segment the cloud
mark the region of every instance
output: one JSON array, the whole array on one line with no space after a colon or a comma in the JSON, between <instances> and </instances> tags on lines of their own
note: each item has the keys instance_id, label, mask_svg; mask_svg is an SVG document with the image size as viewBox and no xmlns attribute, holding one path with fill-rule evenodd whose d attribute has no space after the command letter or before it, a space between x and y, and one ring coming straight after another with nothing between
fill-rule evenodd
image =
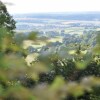
<instances>
[{"instance_id":1,"label":"cloud","mask_svg":"<svg viewBox=\"0 0 100 100\"><path fill-rule=\"evenodd\" d=\"M4 2L4 4L10 6L14 6L15 4L11 2Z\"/></svg>"}]
</instances>

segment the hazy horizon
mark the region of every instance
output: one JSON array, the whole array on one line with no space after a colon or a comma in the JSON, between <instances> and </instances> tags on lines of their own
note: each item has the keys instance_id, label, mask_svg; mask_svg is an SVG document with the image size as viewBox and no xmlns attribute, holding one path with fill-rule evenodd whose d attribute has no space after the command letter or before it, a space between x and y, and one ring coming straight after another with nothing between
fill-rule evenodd
<instances>
[{"instance_id":1,"label":"hazy horizon","mask_svg":"<svg viewBox=\"0 0 100 100\"><path fill-rule=\"evenodd\" d=\"M10 14L15 15L28 14L85 14L90 13L91 14L100 13L100 11L68 11L64 12L28 12L24 13L26 12L22 13L12 13Z\"/></svg>"}]
</instances>

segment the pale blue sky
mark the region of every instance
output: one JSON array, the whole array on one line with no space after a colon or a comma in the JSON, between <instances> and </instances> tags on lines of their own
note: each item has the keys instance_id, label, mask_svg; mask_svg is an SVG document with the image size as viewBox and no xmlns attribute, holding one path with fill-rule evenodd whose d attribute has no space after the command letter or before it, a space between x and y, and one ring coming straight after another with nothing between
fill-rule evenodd
<instances>
[{"instance_id":1,"label":"pale blue sky","mask_svg":"<svg viewBox=\"0 0 100 100\"><path fill-rule=\"evenodd\" d=\"M13 3L15 5L11 6L7 6L9 12L12 13L29 13L34 12L32 13L51 12L68 12L73 11L71 12L78 11L100 11L100 0L3 0L1 1Z\"/></svg>"}]
</instances>

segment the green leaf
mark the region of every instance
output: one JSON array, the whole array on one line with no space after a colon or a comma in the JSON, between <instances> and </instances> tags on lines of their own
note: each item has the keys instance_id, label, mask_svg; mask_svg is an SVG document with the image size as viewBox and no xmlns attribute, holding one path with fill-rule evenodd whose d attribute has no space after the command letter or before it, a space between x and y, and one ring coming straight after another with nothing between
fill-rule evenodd
<instances>
[{"instance_id":1,"label":"green leaf","mask_svg":"<svg viewBox=\"0 0 100 100\"><path fill-rule=\"evenodd\" d=\"M87 63L86 62L78 61L76 63L76 68L83 70L84 69L87 67Z\"/></svg>"}]
</instances>

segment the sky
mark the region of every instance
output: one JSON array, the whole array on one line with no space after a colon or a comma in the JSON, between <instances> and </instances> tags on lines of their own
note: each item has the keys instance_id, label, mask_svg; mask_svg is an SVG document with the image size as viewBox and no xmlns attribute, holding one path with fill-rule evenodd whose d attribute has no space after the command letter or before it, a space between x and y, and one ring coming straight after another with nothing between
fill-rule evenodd
<instances>
[{"instance_id":1,"label":"sky","mask_svg":"<svg viewBox=\"0 0 100 100\"><path fill-rule=\"evenodd\" d=\"M10 3L14 5L7 5L7 6L9 13L39 13L54 12L75 12L90 11L100 11L100 0L0 0L7 3L9 2Z\"/></svg>"}]
</instances>

